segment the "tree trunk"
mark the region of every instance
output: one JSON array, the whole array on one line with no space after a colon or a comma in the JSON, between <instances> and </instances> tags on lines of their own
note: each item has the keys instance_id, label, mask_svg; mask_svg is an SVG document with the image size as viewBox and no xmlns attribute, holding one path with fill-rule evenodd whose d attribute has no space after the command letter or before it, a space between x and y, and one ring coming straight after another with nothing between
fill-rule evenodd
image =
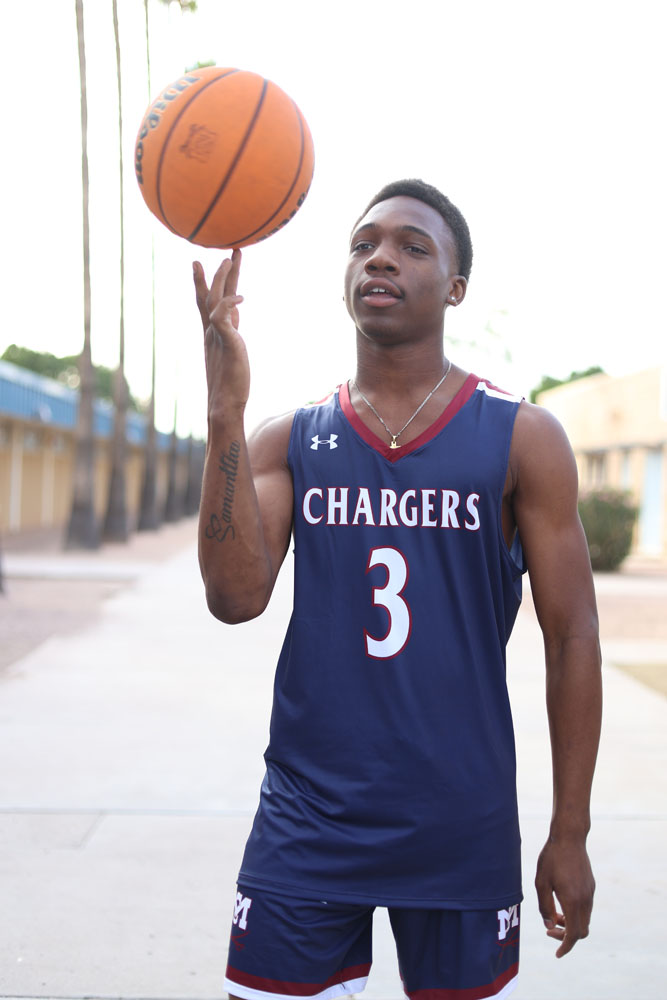
<instances>
[{"instance_id":1,"label":"tree trunk","mask_svg":"<svg viewBox=\"0 0 667 1000\"><path fill-rule=\"evenodd\" d=\"M154 239L151 233L151 284L152 306L152 352L151 393L148 414L147 432L140 511L138 525L140 531L157 529L161 522L157 501L157 437L155 425L156 346L155 278L155 262ZM148 0L144 0L145 34L148 104L151 98L150 40Z\"/></svg>"},{"instance_id":2,"label":"tree trunk","mask_svg":"<svg viewBox=\"0 0 667 1000\"><path fill-rule=\"evenodd\" d=\"M177 471L178 459L177 414L177 401L174 408L174 423L168 461L168 485L165 505L164 520L169 523L177 521L183 516L183 498L179 493L177 481L178 477Z\"/></svg>"},{"instance_id":3,"label":"tree trunk","mask_svg":"<svg viewBox=\"0 0 667 1000\"><path fill-rule=\"evenodd\" d=\"M94 494L95 456L93 400L95 392L91 353L91 300L89 232L89 186L87 140L87 100L83 0L75 0L80 74L81 109L82 172L83 246L84 320L84 343L79 362L80 386L73 479L72 503L65 544L69 548L97 548L100 543L99 529L95 515Z\"/></svg>"},{"instance_id":4,"label":"tree trunk","mask_svg":"<svg viewBox=\"0 0 667 1000\"><path fill-rule=\"evenodd\" d=\"M120 242L119 364L114 381L114 427L111 460L111 472L104 530L104 538L115 541L126 541L129 534L126 491L127 449L126 424L129 394L124 372L125 348L124 323L124 204L123 181L123 137L122 112L121 60L117 0L112 0L116 61L118 99L119 167L120 183L119 200Z\"/></svg>"},{"instance_id":5,"label":"tree trunk","mask_svg":"<svg viewBox=\"0 0 667 1000\"><path fill-rule=\"evenodd\" d=\"M185 496L185 515L194 515L198 513L200 504L205 450L201 441L195 441L191 433L188 443L188 478Z\"/></svg>"},{"instance_id":6,"label":"tree trunk","mask_svg":"<svg viewBox=\"0 0 667 1000\"><path fill-rule=\"evenodd\" d=\"M161 520L157 502L157 435L155 426L154 379L155 367L153 363L152 393L147 416L147 435L145 449L144 467L140 511L138 526L139 531L150 530L155 530L160 526Z\"/></svg>"}]
</instances>

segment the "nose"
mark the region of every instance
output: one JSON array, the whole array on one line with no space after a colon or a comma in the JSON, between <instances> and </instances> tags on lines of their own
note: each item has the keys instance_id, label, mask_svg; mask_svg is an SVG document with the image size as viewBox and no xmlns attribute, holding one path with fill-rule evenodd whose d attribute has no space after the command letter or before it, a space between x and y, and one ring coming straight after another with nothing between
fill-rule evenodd
<instances>
[{"instance_id":1,"label":"nose","mask_svg":"<svg viewBox=\"0 0 667 1000\"><path fill-rule=\"evenodd\" d=\"M386 271L392 273L398 273L399 269L399 264L397 255L386 242L380 241L376 246L372 253L366 259L365 268L368 273L376 273L379 271Z\"/></svg>"}]
</instances>

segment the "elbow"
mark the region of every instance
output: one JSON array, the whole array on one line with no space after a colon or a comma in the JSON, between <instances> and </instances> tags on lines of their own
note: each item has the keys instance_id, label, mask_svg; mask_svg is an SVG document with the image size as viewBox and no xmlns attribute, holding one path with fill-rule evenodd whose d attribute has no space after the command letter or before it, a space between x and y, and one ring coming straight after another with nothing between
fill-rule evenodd
<instances>
[{"instance_id":1,"label":"elbow","mask_svg":"<svg viewBox=\"0 0 667 1000\"><path fill-rule=\"evenodd\" d=\"M210 612L217 620L229 625L241 624L252 620L260 616L268 605L268 600L253 599L249 597L242 599L232 600L222 595L213 588L206 587L206 594L207 605Z\"/></svg>"}]
</instances>

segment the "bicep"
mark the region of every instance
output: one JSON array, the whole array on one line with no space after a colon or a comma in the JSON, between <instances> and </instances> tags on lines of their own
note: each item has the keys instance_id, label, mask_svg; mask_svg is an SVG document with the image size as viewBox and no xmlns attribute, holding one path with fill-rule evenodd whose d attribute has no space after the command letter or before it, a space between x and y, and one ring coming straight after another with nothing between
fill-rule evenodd
<instances>
[{"instance_id":1,"label":"bicep","mask_svg":"<svg viewBox=\"0 0 667 1000\"><path fill-rule=\"evenodd\" d=\"M586 539L578 512L578 479L575 459L564 431L556 420L544 412L532 408L517 425L514 444L517 473L513 501L514 515L526 558L536 612L546 639L560 639L597 631L597 617L592 576Z\"/></svg>"},{"instance_id":2,"label":"bicep","mask_svg":"<svg viewBox=\"0 0 667 1000\"><path fill-rule=\"evenodd\" d=\"M265 544L276 575L287 551L291 535L293 514L293 481L287 461L287 452L292 423L292 414L266 422L251 435L247 443L252 475L258 502Z\"/></svg>"}]
</instances>

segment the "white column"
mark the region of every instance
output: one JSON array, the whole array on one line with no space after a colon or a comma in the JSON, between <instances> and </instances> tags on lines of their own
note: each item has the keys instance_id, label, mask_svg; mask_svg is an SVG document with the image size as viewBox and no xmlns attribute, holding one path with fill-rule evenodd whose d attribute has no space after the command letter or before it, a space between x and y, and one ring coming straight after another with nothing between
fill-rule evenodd
<instances>
[{"instance_id":1,"label":"white column","mask_svg":"<svg viewBox=\"0 0 667 1000\"><path fill-rule=\"evenodd\" d=\"M40 449L42 454L41 523L44 528L53 525L55 501L55 441L52 434L48 433L44 435L42 445Z\"/></svg>"},{"instance_id":2,"label":"white column","mask_svg":"<svg viewBox=\"0 0 667 1000\"><path fill-rule=\"evenodd\" d=\"M13 423L11 429L10 468L9 524L9 532L16 532L20 530L21 522L22 477L23 467L23 444L24 428L19 424Z\"/></svg>"}]
</instances>

